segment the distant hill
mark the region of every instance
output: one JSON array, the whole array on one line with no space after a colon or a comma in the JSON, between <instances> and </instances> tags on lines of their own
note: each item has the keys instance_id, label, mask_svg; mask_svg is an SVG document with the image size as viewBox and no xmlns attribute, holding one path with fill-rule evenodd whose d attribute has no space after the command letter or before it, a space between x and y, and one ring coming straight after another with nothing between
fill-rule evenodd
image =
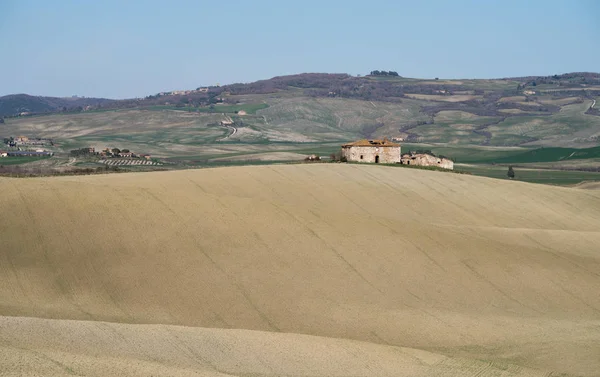
<instances>
[{"instance_id":1,"label":"distant hill","mask_svg":"<svg viewBox=\"0 0 600 377\"><path fill-rule=\"evenodd\" d=\"M235 119L237 132L227 138L227 142L317 142L344 141L360 138L398 138L405 142L459 144L490 146L550 146L576 148L599 146L600 139L600 85L600 74L585 72L497 79L472 79L406 78L394 71L374 71L365 76L355 76L343 73L305 73L275 77L250 83L240 83L158 93L139 99L113 100L89 98L61 98L15 95L0 97L0 117L17 117L21 114L77 113L83 110L148 110L158 117L157 111L183 111L193 113L208 113L204 119L198 119L198 126L212 134L211 124L218 124L217 114L244 115ZM126 124L139 124L143 116L138 112L117 115L127 118ZM100 121L91 115L77 119L83 129ZM26 126L12 119L5 128L9 135ZM151 117L140 126L147 129L157 118ZM205 136L214 142L223 141L223 135ZM162 121L154 125L159 129L167 124ZM55 138L61 135L46 135Z\"/></svg>"},{"instance_id":2,"label":"distant hill","mask_svg":"<svg viewBox=\"0 0 600 377\"><path fill-rule=\"evenodd\" d=\"M15 116L24 113L38 114L43 113L52 113L64 111L71 111L82 110L88 106L98 107L116 101L102 98L84 98L80 97L64 98L37 96L33 96L25 94L14 94L0 97L0 117Z\"/></svg>"}]
</instances>

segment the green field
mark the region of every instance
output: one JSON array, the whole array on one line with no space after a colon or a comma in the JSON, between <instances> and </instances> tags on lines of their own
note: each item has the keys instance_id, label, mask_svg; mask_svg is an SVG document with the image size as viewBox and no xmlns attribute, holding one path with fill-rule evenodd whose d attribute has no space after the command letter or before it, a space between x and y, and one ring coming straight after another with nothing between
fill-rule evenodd
<instances>
[{"instance_id":1,"label":"green field","mask_svg":"<svg viewBox=\"0 0 600 377\"><path fill-rule=\"evenodd\" d=\"M506 164L511 163L523 163L546 162L568 161L572 160L591 159L600 158L600 147L596 147L580 149L570 148L548 147L546 148L538 148L521 153L509 156L506 156L488 160L493 162Z\"/></svg>"},{"instance_id":2,"label":"green field","mask_svg":"<svg viewBox=\"0 0 600 377\"><path fill-rule=\"evenodd\" d=\"M558 185L571 185L586 181L600 181L600 172L569 171L538 169L531 169L514 167L515 176L514 180L535 183ZM473 174L474 175L507 180L507 166L477 165L455 165L455 169Z\"/></svg>"},{"instance_id":3,"label":"green field","mask_svg":"<svg viewBox=\"0 0 600 377\"><path fill-rule=\"evenodd\" d=\"M0 166L16 165L23 164L49 159L51 157L33 157L27 156L25 157L8 157L0 158Z\"/></svg>"},{"instance_id":4,"label":"green field","mask_svg":"<svg viewBox=\"0 0 600 377\"><path fill-rule=\"evenodd\" d=\"M236 113L240 111L245 111L249 114L255 114L259 110L265 109L269 107L269 105L262 103L255 104L227 105L216 105L212 108L208 107L179 107L167 105L161 106L151 106L146 109L153 110L162 110L185 111L189 112L212 113L227 113L232 114Z\"/></svg>"}]
</instances>

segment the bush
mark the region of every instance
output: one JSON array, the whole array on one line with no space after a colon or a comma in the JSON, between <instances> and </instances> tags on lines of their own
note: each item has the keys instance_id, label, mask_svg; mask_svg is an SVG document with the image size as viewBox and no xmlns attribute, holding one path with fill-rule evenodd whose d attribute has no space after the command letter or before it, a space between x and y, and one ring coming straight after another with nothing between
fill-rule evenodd
<instances>
[{"instance_id":1,"label":"bush","mask_svg":"<svg viewBox=\"0 0 600 377\"><path fill-rule=\"evenodd\" d=\"M510 167L509 165L507 175L510 178L508 179L513 179L515 177L515 173L511 165Z\"/></svg>"}]
</instances>

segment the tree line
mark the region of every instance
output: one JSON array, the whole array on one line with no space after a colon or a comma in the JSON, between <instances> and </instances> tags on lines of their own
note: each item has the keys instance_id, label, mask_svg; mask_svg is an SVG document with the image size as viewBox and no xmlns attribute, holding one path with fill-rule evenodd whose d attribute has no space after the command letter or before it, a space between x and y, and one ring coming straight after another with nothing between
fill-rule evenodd
<instances>
[{"instance_id":1,"label":"tree line","mask_svg":"<svg viewBox=\"0 0 600 377\"><path fill-rule=\"evenodd\" d=\"M399 77L399 75L397 72L393 71L387 71L381 70L383 71L375 70L373 71L371 71L370 74L372 76L388 76Z\"/></svg>"}]
</instances>

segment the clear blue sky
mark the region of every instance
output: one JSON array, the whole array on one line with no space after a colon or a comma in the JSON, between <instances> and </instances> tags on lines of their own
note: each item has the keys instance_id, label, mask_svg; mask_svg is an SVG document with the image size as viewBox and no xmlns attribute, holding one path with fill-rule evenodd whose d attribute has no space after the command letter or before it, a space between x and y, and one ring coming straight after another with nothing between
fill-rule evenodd
<instances>
[{"instance_id":1,"label":"clear blue sky","mask_svg":"<svg viewBox=\"0 0 600 377\"><path fill-rule=\"evenodd\" d=\"M76 95L119 98L143 96L165 90L186 89L218 83L248 82L280 75L307 72L365 74L374 69L393 70L406 77L481 78L551 74L578 71L600 71L600 0L510 0L368 1L306 0L302 1L170 0L0 0L0 95L15 93L60 96Z\"/></svg>"}]
</instances>

